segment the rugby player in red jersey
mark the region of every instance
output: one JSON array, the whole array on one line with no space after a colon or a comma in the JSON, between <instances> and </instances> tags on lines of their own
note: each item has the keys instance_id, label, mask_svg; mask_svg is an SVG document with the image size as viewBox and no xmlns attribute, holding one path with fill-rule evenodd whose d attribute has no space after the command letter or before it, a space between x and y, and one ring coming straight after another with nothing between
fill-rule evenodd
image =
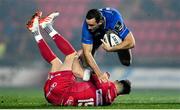
<instances>
[{"instance_id":1,"label":"rugby player in red jersey","mask_svg":"<svg viewBox=\"0 0 180 110\"><path fill-rule=\"evenodd\" d=\"M46 98L48 102L54 105L61 105L65 106L69 105L76 106L87 106L91 105L92 106L107 105L111 104L118 95L120 95L129 94L131 90L131 86L129 80L123 80L119 81L117 80L113 82L109 81L103 82L97 75L92 72L90 80L82 82L76 81L76 78L83 78L84 70L81 66L80 64L79 57L80 56L82 52L81 51L77 52L67 40L55 30L54 29L52 25L54 21L54 19L60 14L57 12L51 13L51 14L44 18L40 18L42 14L42 12L36 12L33 16L31 20L27 23L27 27L32 33L32 34L36 41L42 56L47 62L51 64L51 68L49 73L48 74L48 78L45 84L44 89L45 98ZM59 50L66 56L64 61L62 64L62 62L52 51L49 47L48 45L43 38L40 32L39 26L47 32L52 38L56 44ZM109 76L108 73L104 73L101 77L103 77L107 80Z\"/></svg>"}]
</instances>

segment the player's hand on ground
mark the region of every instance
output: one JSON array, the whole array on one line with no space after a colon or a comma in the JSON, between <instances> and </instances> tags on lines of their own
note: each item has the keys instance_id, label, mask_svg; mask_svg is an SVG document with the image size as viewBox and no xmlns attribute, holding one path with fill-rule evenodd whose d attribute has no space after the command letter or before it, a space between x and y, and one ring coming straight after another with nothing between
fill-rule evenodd
<instances>
[{"instance_id":1,"label":"player's hand on ground","mask_svg":"<svg viewBox=\"0 0 180 110\"><path fill-rule=\"evenodd\" d=\"M106 43L102 38L101 40L102 44L102 48L107 51L110 52L112 49L113 48L109 46L108 43Z\"/></svg>"}]
</instances>

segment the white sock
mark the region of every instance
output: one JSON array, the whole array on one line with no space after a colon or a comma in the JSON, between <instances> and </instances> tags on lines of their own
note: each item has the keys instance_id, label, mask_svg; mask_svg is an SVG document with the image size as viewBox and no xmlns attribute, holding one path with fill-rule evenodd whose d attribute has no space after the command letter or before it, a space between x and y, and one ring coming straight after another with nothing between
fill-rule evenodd
<instances>
[{"instance_id":1,"label":"white sock","mask_svg":"<svg viewBox=\"0 0 180 110\"><path fill-rule=\"evenodd\" d=\"M42 35L39 35L35 36L36 43L37 42L39 42L39 40L43 39Z\"/></svg>"},{"instance_id":2,"label":"white sock","mask_svg":"<svg viewBox=\"0 0 180 110\"><path fill-rule=\"evenodd\" d=\"M39 40L43 39L43 38L39 31L36 31L32 32L32 33L37 43L38 41L39 43Z\"/></svg>"},{"instance_id":3,"label":"white sock","mask_svg":"<svg viewBox=\"0 0 180 110\"><path fill-rule=\"evenodd\" d=\"M57 34L59 33L53 29L51 33L48 34L52 37Z\"/></svg>"},{"instance_id":4,"label":"white sock","mask_svg":"<svg viewBox=\"0 0 180 110\"><path fill-rule=\"evenodd\" d=\"M44 27L44 29L50 36L51 37L52 37L57 34L59 33L55 30L54 29L52 26L53 25L46 25L48 26Z\"/></svg>"}]
</instances>

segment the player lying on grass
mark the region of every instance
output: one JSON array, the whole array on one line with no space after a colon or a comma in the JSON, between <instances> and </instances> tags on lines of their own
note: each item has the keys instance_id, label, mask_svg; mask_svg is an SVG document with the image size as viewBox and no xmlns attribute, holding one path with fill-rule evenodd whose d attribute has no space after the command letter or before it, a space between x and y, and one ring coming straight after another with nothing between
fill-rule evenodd
<instances>
[{"instance_id":1,"label":"player lying on grass","mask_svg":"<svg viewBox=\"0 0 180 110\"><path fill-rule=\"evenodd\" d=\"M118 95L120 95L129 94L131 89L130 82L127 80L123 80L119 81L117 80L113 82L110 81L106 82L101 82L97 76L96 74L92 74L92 75L89 81L84 82L80 82L76 81L76 77L81 78L83 77L84 71L79 62L79 58L78 57L80 56L81 52L76 52L76 51L72 46L63 36L59 34L53 29L52 25L55 17L59 15L59 13L55 12L44 18L40 18L42 14L41 12L36 12L33 16L31 20L27 23L27 27L32 33L36 41L42 56L47 62L51 64L51 68L49 73L48 74L48 78L45 84L44 89L45 97L49 103L53 104L54 105L62 105L67 106L65 105L82 106L86 106L90 105L94 106L103 105L107 105L111 104ZM64 62L62 63L61 61L52 51L41 35L39 28L39 26L47 32L52 38L56 44L59 50L66 56ZM109 76L107 74L103 74L104 78Z\"/></svg>"}]
</instances>

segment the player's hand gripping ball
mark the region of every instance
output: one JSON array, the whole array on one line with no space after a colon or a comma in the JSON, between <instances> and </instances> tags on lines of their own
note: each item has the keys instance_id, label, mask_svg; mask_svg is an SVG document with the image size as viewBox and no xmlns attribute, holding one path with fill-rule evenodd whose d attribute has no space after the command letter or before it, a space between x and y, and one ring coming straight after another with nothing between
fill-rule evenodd
<instances>
[{"instance_id":1,"label":"player's hand gripping ball","mask_svg":"<svg viewBox=\"0 0 180 110\"><path fill-rule=\"evenodd\" d=\"M105 43L106 42L110 47L113 47L121 43L122 42L121 38L116 34L118 33L113 32L115 31L110 30L105 33L107 34L105 34L103 39Z\"/></svg>"}]
</instances>

